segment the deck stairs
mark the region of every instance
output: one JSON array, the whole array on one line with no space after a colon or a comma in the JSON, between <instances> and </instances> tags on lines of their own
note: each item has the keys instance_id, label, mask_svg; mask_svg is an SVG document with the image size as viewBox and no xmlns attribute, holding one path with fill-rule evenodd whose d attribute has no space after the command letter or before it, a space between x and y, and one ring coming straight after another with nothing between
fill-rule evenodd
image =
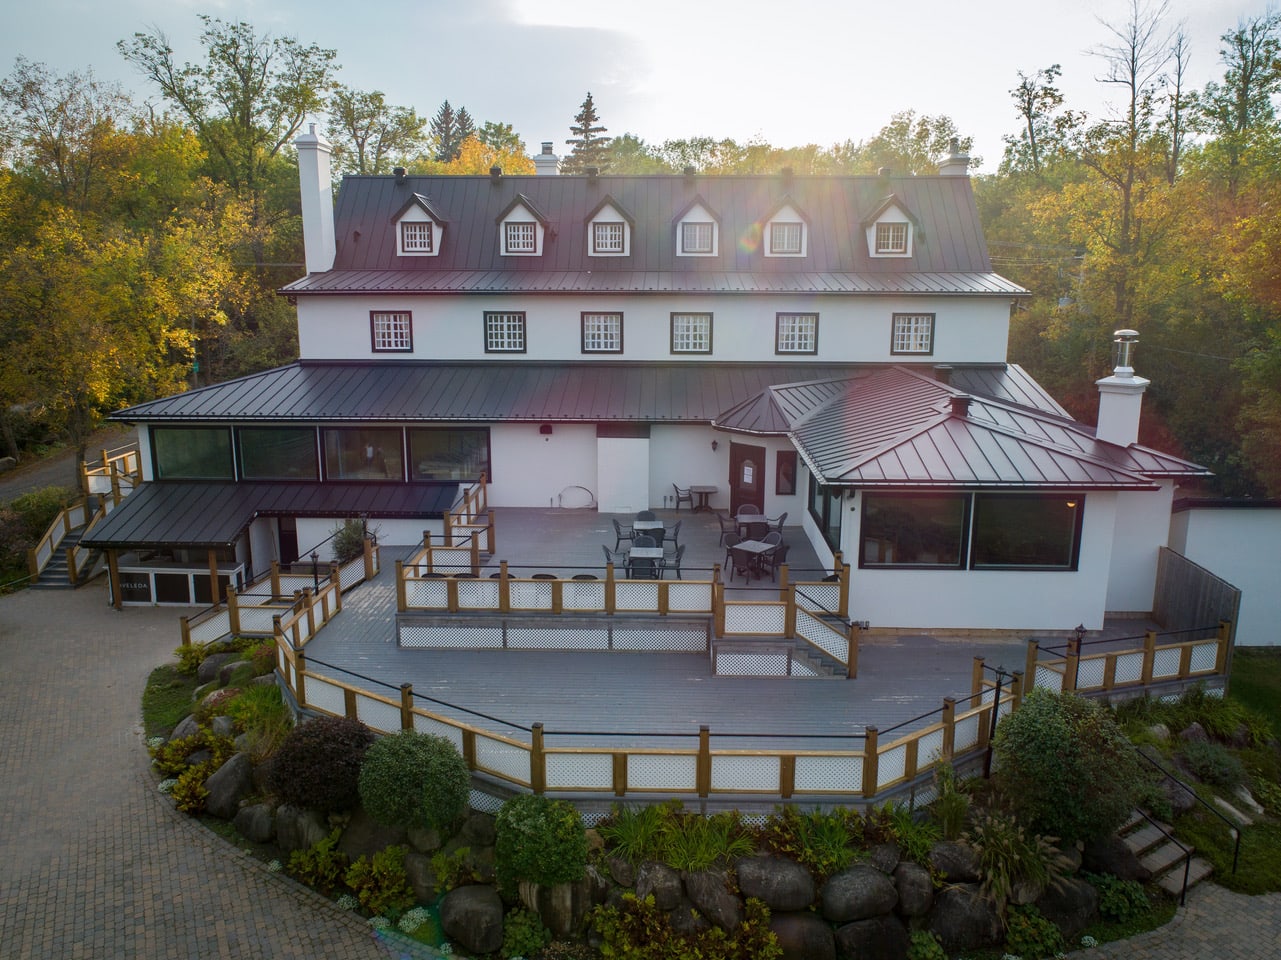
<instances>
[{"instance_id":1,"label":"deck stairs","mask_svg":"<svg viewBox=\"0 0 1281 960\"><path fill-rule=\"evenodd\" d=\"M63 536L57 550L53 551L48 562L41 571L39 579L29 584L29 589L46 590L66 590L73 589L68 570L67 557L68 549L77 545L87 529L85 525L71 530ZM91 567L94 561L92 557L86 565L86 569Z\"/></svg>"},{"instance_id":2,"label":"deck stairs","mask_svg":"<svg viewBox=\"0 0 1281 960\"><path fill-rule=\"evenodd\" d=\"M1211 863L1195 855L1195 851L1187 843L1181 846L1172 839L1173 828L1167 824L1151 821L1136 810L1119 832L1120 838L1136 856L1143 867L1150 871L1153 881L1173 897L1179 898L1183 890L1185 858L1190 858L1187 873L1187 890L1212 874Z\"/></svg>"}]
</instances>

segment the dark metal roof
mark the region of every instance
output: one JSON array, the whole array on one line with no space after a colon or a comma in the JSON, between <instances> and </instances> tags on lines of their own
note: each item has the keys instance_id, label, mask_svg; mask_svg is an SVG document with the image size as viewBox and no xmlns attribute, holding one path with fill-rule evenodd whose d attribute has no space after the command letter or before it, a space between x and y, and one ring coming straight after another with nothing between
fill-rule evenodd
<instances>
[{"instance_id":1,"label":"dark metal roof","mask_svg":"<svg viewBox=\"0 0 1281 960\"><path fill-rule=\"evenodd\" d=\"M336 255L332 271L304 278L284 288L289 293L381 292L394 293L481 292L720 292L943 293L1018 296L1027 292L993 272L967 176L879 177L855 176L604 176L406 176L348 176L342 181L335 212ZM914 215L917 225L912 258L869 257L863 220L881 205L889 192ZM398 257L393 217L415 193L449 225L437 256ZM496 221L516 202L523 202L543 216L548 230L541 257L503 257ZM633 216L628 256L589 257L586 225L606 197ZM807 214L807 256L766 258L761 246L762 226L785 202ZM718 256L682 257L676 255L676 221L696 201L715 213L719 227Z\"/></svg>"},{"instance_id":2,"label":"dark metal roof","mask_svg":"<svg viewBox=\"0 0 1281 960\"><path fill-rule=\"evenodd\" d=\"M816 363L715 364L711 363L627 364L595 361L577 364L509 361L492 363L374 362L303 362L119 410L111 419L133 422L313 422L378 421L409 422L576 421L709 422L721 412L775 384L847 376L854 366Z\"/></svg>"},{"instance_id":3,"label":"dark metal roof","mask_svg":"<svg viewBox=\"0 0 1281 960\"><path fill-rule=\"evenodd\" d=\"M153 482L144 484L82 539L84 545L99 548L162 548L169 547L230 548L257 516L324 517L342 519L364 515L393 518L440 518L457 496L458 484L258 483L201 483Z\"/></svg>"}]
</instances>

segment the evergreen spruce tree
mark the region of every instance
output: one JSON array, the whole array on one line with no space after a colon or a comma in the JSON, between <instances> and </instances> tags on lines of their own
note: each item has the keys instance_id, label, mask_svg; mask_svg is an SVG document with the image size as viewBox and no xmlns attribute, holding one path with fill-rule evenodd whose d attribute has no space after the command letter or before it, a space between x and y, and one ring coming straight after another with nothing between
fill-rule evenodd
<instances>
[{"instance_id":1,"label":"evergreen spruce tree","mask_svg":"<svg viewBox=\"0 0 1281 960\"><path fill-rule=\"evenodd\" d=\"M570 130L575 135L565 142L572 147L572 151L562 164L562 172L573 174L585 173L588 167L595 167L602 173L609 167L611 138L599 136L608 129L599 123L592 95L589 91Z\"/></svg>"},{"instance_id":2,"label":"evergreen spruce tree","mask_svg":"<svg viewBox=\"0 0 1281 960\"><path fill-rule=\"evenodd\" d=\"M476 134L476 126L466 107L460 107L456 113L455 118L456 148L452 159L456 159L463 143L468 137Z\"/></svg>"},{"instance_id":3,"label":"evergreen spruce tree","mask_svg":"<svg viewBox=\"0 0 1281 960\"><path fill-rule=\"evenodd\" d=\"M468 124L472 122L464 107L456 113L447 99L442 104L430 123L430 134L437 146L435 157L438 162L449 163L458 157L464 136L460 134L460 119L465 118Z\"/></svg>"}]
</instances>

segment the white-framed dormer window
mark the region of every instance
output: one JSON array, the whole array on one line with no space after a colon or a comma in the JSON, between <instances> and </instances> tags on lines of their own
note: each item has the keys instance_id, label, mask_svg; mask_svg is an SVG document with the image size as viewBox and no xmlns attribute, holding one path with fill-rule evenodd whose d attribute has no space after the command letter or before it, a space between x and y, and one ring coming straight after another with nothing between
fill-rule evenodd
<instances>
[{"instance_id":1,"label":"white-framed dormer window","mask_svg":"<svg viewBox=\"0 0 1281 960\"><path fill-rule=\"evenodd\" d=\"M487 310L484 314L485 353L526 353L526 315L524 311L499 312Z\"/></svg>"},{"instance_id":2,"label":"white-framed dormer window","mask_svg":"<svg viewBox=\"0 0 1281 960\"><path fill-rule=\"evenodd\" d=\"M618 312L603 313L583 312L581 316L582 332L582 342L581 349L583 353L623 353L623 314Z\"/></svg>"},{"instance_id":3,"label":"white-framed dormer window","mask_svg":"<svg viewBox=\"0 0 1281 960\"><path fill-rule=\"evenodd\" d=\"M909 223L904 221L888 221L877 223L875 227L875 252L879 255L907 255L909 251Z\"/></svg>"},{"instance_id":4,"label":"white-framed dormer window","mask_svg":"<svg viewBox=\"0 0 1281 960\"><path fill-rule=\"evenodd\" d=\"M818 313L777 313L776 318L776 354L817 354Z\"/></svg>"},{"instance_id":5,"label":"white-framed dormer window","mask_svg":"<svg viewBox=\"0 0 1281 960\"><path fill-rule=\"evenodd\" d=\"M671 340L670 349L672 354L710 354L712 350L712 314L704 312L700 313L675 313L671 313Z\"/></svg>"},{"instance_id":6,"label":"white-framed dormer window","mask_svg":"<svg viewBox=\"0 0 1281 960\"><path fill-rule=\"evenodd\" d=\"M597 221L592 223L591 246L591 255L620 255L626 253L626 236L625 223L621 221Z\"/></svg>"},{"instance_id":7,"label":"white-framed dormer window","mask_svg":"<svg viewBox=\"0 0 1281 960\"><path fill-rule=\"evenodd\" d=\"M537 251L537 225L535 221L508 221L503 224L504 255L535 255Z\"/></svg>"},{"instance_id":8,"label":"white-framed dormer window","mask_svg":"<svg viewBox=\"0 0 1281 960\"><path fill-rule=\"evenodd\" d=\"M804 224L799 221L771 221L768 226L769 236L768 240L767 255L774 256L798 256L804 254Z\"/></svg>"},{"instance_id":9,"label":"white-framed dormer window","mask_svg":"<svg viewBox=\"0 0 1281 960\"><path fill-rule=\"evenodd\" d=\"M373 352L412 352L412 314L408 311L370 311L371 348Z\"/></svg>"},{"instance_id":10,"label":"white-framed dormer window","mask_svg":"<svg viewBox=\"0 0 1281 960\"><path fill-rule=\"evenodd\" d=\"M711 255L715 253L715 224L710 221L686 221L681 224L680 241L680 253L684 255Z\"/></svg>"},{"instance_id":11,"label":"white-framed dormer window","mask_svg":"<svg viewBox=\"0 0 1281 960\"><path fill-rule=\"evenodd\" d=\"M434 247L432 226L430 222L402 222L400 222L402 251L407 254L420 253L432 253Z\"/></svg>"},{"instance_id":12,"label":"white-framed dormer window","mask_svg":"<svg viewBox=\"0 0 1281 960\"><path fill-rule=\"evenodd\" d=\"M914 314L896 313L892 315L892 332L891 353L895 355L932 355L935 317L933 313Z\"/></svg>"}]
</instances>

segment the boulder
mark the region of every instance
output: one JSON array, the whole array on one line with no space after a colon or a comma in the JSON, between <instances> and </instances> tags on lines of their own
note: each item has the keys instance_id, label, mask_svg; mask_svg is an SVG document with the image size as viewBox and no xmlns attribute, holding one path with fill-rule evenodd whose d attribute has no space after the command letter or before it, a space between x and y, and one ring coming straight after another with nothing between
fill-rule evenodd
<instances>
[{"instance_id":1,"label":"boulder","mask_svg":"<svg viewBox=\"0 0 1281 960\"><path fill-rule=\"evenodd\" d=\"M376 822L361 808L357 808L352 814L338 844L338 849L345 854L354 862L363 856L370 857L388 847L398 845L407 845L407 831L402 827L387 827Z\"/></svg>"},{"instance_id":2,"label":"boulder","mask_svg":"<svg viewBox=\"0 0 1281 960\"><path fill-rule=\"evenodd\" d=\"M934 891L933 881L928 870L920 865L906 861L898 864L892 875L894 884L898 894L896 912L905 917L917 917L927 915L932 904Z\"/></svg>"},{"instance_id":3,"label":"boulder","mask_svg":"<svg viewBox=\"0 0 1281 960\"><path fill-rule=\"evenodd\" d=\"M1072 942L1097 918L1098 906L1098 892L1090 883L1080 878L1070 877L1049 886L1040 898L1034 903L1040 913L1058 926L1067 941Z\"/></svg>"},{"instance_id":4,"label":"boulder","mask_svg":"<svg viewBox=\"0 0 1281 960\"><path fill-rule=\"evenodd\" d=\"M410 846L415 850L421 853L430 854L440 849L442 841L438 830L416 826L407 829L406 838Z\"/></svg>"},{"instance_id":5,"label":"boulder","mask_svg":"<svg viewBox=\"0 0 1281 960\"><path fill-rule=\"evenodd\" d=\"M1178 733L1178 737L1182 742L1207 742L1211 739L1208 734L1200 723L1195 721Z\"/></svg>"},{"instance_id":6,"label":"boulder","mask_svg":"<svg viewBox=\"0 0 1281 960\"><path fill-rule=\"evenodd\" d=\"M206 812L223 819L232 820L240 808L241 801L253 793L253 764L248 754L236 753L206 780L205 786L209 793L206 803Z\"/></svg>"},{"instance_id":7,"label":"boulder","mask_svg":"<svg viewBox=\"0 0 1281 960\"><path fill-rule=\"evenodd\" d=\"M471 885L457 888L446 894L439 904L441 930L471 954L485 954L495 952L502 946L504 906L496 889L486 885Z\"/></svg>"},{"instance_id":8,"label":"boulder","mask_svg":"<svg viewBox=\"0 0 1281 960\"><path fill-rule=\"evenodd\" d=\"M630 887L635 883L636 875L635 867L628 861L616 856L611 856L606 859L606 865L610 875L614 882L623 887Z\"/></svg>"},{"instance_id":9,"label":"boulder","mask_svg":"<svg viewBox=\"0 0 1281 960\"><path fill-rule=\"evenodd\" d=\"M786 912L803 910L811 905L815 898L815 886L813 877L807 869L794 861L785 858L765 856L749 858L739 861L736 867L739 889L744 897L752 897L762 900L773 912Z\"/></svg>"},{"instance_id":10,"label":"boulder","mask_svg":"<svg viewBox=\"0 0 1281 960\"><path fill-rule=\"evenodd\" d=\"M239 655L235 654L232 659L229 659L222 664L218 671L217 678L219 683L224 686L228 685L231 681L232 674L242 666L250 662Z\"/></svg>"},{"instance_id":11,"label":"boulder","mask_svg":"<svg viewBox=\"0 0 1281 960\"><path fill-rule=\"evenodd\" d=\"M172 732L169 738L170 741L180 740L194 735L199 731L199 727L198 723L193 715L189 715L179 722Z\"/></svg>"},{"instance_id":12,"label":"boulder","mask_svg":"<svg viewBox=\"0 0 1281 960\"><path fill-rule=\"evenodd\" d=\"M939 890L927 919L927 929L938 937L946 953L950 956L981 947L998 945L1002 941L1004 933L1001 920L992 901L981 895L977 884L960 884Z\"/></svg>"},{"instance_id":13,"label":"boulder","mask_svg":"<svg viewBox=\"0 0 1281 960\"><path fill-rule=\"evenodd\" d=\"M217 680L221 666L230 660L235 659L238 655L232 652L225 652L211 654L205 657L197 669L196 678L198 684L207 684Z\"/></svg>"},{"instance_id":14,"label":"boulder","mask_svg":"<svg viewBox=\"0 0 1281 960\"><path fill-rule=\"evenodd\" d=\"M929 857L930 864L946 883L977 883L980 878L980 867L978 857L974 849L967 844L957 841L940 841L932 846Z\"/></svg>"},{"instance_id":15,"label":"boulder","mask_svg":"<svg viewBox=\"0 0 1281 960\"><path fill-rule=\"evenodd\" d=\"M538 914L543 925L547 927L557 939L566 939L580 928L586 914L593 906L593 883L586 878L574 883L564 883L544 885L523 881L519 882L519 894L521 902L530 910Z\"/></svg>"},{"instance_id":16,"label":"boulder","mask_svg":"<svg viewBox=\"0 0 1281 960\"><path fill-rule=\"evenodd\" d=\"M868 862L887 875L892 874L900 861L901 853L896 843L884 843L873 846L869 853Z\"/></svg>"},{"instance_id":17,"label":"boulder","mask_svg":"<svg viewBox=\"0 0 1281 960\"><path fill-rule=\"evenodd\" d=\"M468 813L459 833L464 843L474 848L494 846L496 841L495 816L479 811L473 811Z\"/></svg>"},{"instance_id":18,"label":"boulder","mask_svg":"<svg viewBox=\"0 0 1281 960\"><path fill-rule=\"evenodd\" d=\"M1146 731L1155 739L1161 742L1168 742L1171 735L1168 726L1163 723L1151 724Z\"/></svg>"},{"instance_id":19,"label":"boulder","mask_svg":"<svg viewBox=\"0 0 1281 960\"><path fill-rule=\"evenodd\" d=\"M210 726L211 732L218 736L231 738L235 736L235 722L230 716L216 716L210 722Z\"/></svg>"},{"instance_id":20,"label":"boulder","mask_svg":"<svg viewBox=\"0 0 1281 960\"><path fill-rule=\"evenodd\" d=\"M406 854L404 863L407 876L417 901L421 903L434 903L439 895L439 882L431 863L431 857L412 850Z\"/></svg>"},{"instance_id":21,"label":"boulder","mask_svg":"<svg viewBox=\"0 0 1281 960\"><path fill-rule=\"evenodd\" d=\"M776 936L782 948L781 960L836 960L835 936L832 927L812 912L797 913L778 913L771 916L770 929Z\"/></svg>"},{"instance_id":22,"label":"boulder","mask_svg":"<svg viewBox=\"0 0 1281 960\"><path fill-rule=\"evenodd\" d=\"M297 850L305 850L327 837L331 829L327 821L319 811L282 804L276 811L276 843L283 853L287 854Z\"/></svg>"},{"instance_id":23,"label":"boulder","mask_svg":"<svg viewBox=\"0 0 1281 960\"><path fill-rule=\"evenodd\" d=\"M650 861L641 865L637 872L636 883L636 896L641 899L653 894L656 906L663 911L669 911L678 906L682 898L682 886L680 876L676 871L662 863Z\"/></svg>"},{"instance_id":24,"label":"boulder","mask_svg":"<svg viewBox=\"0 0 1281 960\"><path fill-rule=\"evenodd\" d=\"M1110 836L1104 839L1089 842L1084 847L1082 857L1082 866L1087 872L1112 874L1123 880L1133 880L1143 883L1151 879L1151 871L1140 863L1138 856L1118 837Z\"/></svg>"},{"instance_id":25,"label":"boulder","mask_svg":"<svg viewBox=\"0 0 1281 960\"><path fill-rule=\"evenodd\" d=\"M892 915L885 915L846 924L838 928L835 933L836 953L838 960L907 960L910 941L906 927L900 919Z\"/></svg>"},{"instance_id":26,"label":"boulder","mask_svg":"<svg viewBox=\"0 0 1281 960\"><path fill-rule=\"evenodd\" d=\"M0 457L0 473L6 472L15 468L18 461L12 456Z\"/></svg>"},{"instance_id":27,"label":"boulder","mask_svg":"<svg viewBox=\"0 0 1281 960\"><path fill-rule=\"evenodd\" d=\"M708 870L687 874L684 879L684 885L687 896L694 905L712 924L732 933L737 929L743 918L743 906L738 897L729 891L727 875L722 871Z\"/></svg>"},{"instance_id":28,"label":"boulder","mask_svg":"<svg viewBox=\"0 0 1281 960\"><path fill-rule=\"evenodd\" d=\"M233 824L241 836L255 843L265 844L271 842L275 836L275 812L269 805L260 803L243 806L235 814Z\"/></svg>"},{"instance_id":29,"label":"boulder","mask_svg":"<svg viewBox=\"0 0 1281 960\"><path fill-rule=\"evenodd\" d=\"M694 938L710 929L712 925L705 917L701 916L691 901L683 897L680 903L674 908L667 912L667 919L672 932L679 936Z\"/></svg>"},{"instance_id":30,"label":"boulder","mask_svg":"<svg viewBox=\"0 0 1281 960\"><path fill-rule=\"evenodd\" d=\"M843 924L887 914L894 910L898 900L898 893L892 880L885 874L869 864L858 863L831 877L825 884L820 892L822 915L831 922Z\"/></svg>"}]
</instances>

